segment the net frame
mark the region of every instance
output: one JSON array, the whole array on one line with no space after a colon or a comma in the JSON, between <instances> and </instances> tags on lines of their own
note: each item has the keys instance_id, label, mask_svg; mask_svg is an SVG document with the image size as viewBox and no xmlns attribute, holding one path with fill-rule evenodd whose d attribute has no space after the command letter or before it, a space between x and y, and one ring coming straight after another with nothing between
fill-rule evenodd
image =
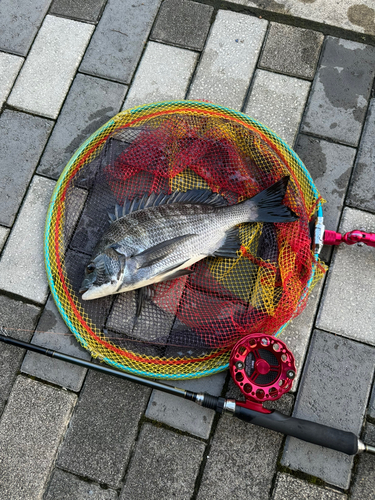
<instances>
[{"instance_id":1,"label":"net frame","mask_svg":"<svg viewBox=\"0 0 375 500\"><path fill-rule=\"evenodd\" d=\"M185 379L211 375L227 368L231 349L227 347L212 350L209 355L197 356L196 358L162 359L156 356L143 356L134 351L120 348L108 341L96 327L74 299L74 295L64 272L62 258L62 225L64 221L64 205L67 191L70 183L78 171L97 155L99 150L116 127L129 127L143 122L153 116L177 113L195 114L225 118L233 121L260 135L265 142L284 162L294 180L302 178L309 186L314 198L310 206L310 218L315 211L322 218L322 200L307 169L292 149L271 130L257 121L240 112L222 106L200 101L168 101L149 104L121 112L110 120L87 139L71 158L61 175L53 192L46 219L44 243L46 273L53 298L59 311L65 322L82 346L90 351L91 355L119 369L142 376L169 379ZM291 319L299 314L303 309L309 293L314 285L326 271L315 253L312 263L311 274L293 315L275 332L275 336L279 336Z\"/></svg>"}]
</instances>

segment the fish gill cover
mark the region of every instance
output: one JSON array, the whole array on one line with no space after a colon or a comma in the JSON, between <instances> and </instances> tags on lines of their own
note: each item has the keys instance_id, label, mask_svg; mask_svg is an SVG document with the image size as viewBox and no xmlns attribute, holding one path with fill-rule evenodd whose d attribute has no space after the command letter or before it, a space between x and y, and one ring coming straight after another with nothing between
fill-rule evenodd
<instances>
[{"instance_id":1,"label":"fish gill cover","mask_svg":"<svg viewBox=\"0 0 375 500\"><path fill-rule=\"evenodd\" d=\"M323 276L325 269L312 253L309 222L322 201L307 171L295 153L267 127L241 113L208 103L188 101L177 101L142 106L118 114L86 141L69 162L60 178L53 195L46 223L45 254L48 279L56 303L65 321L82 345L91 351L93 355L121 369L151 377L168 378L192 378L217 372L227 367L230 350L242 335L258 332L274 334L304 309L310 289ZM93 250L110 223L108 215L116 206L152 193L184 192L195 189L206 189L221 195L229 206L252 197L286 176L290 177L284 203L300 217L293 223L245 223L240 226L240 244L237 259L210 257L193 264L191 274L153 285L150 299L146 300L139 318L135 320L137 308L137 291L131 291L88 301L82 300L79 289Z\"/></svg>"}]
</instances>

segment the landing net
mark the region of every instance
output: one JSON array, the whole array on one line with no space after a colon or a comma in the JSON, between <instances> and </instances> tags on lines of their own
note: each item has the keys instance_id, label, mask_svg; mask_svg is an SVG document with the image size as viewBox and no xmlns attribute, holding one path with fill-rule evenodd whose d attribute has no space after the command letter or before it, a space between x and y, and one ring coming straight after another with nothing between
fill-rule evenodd
<instances>
[{"instance_id":1,"label":"landing net","mask_svg":"<svg viewBox=\"0 0 375 500\"><path fill-rule=\"evenodd\" d=\"M231 348L244 335L257 332L269 334L280 333L287 323L302 311L312 288L325 272L325 268L312 253L309 222L320 207L322 200L301 160L284 142L267 127L239 112L213 104L191 101L153 103L119 113L95 133L79 148L62 173L52 196L45 229L45 260L48 279L54 299L63 318L80 343L96 357L118 368L145 376L161 378L192 378L212 374L227 368ZM151 300L146 303L135 325L136 292L129 292L84 302L78 292L94 247L109 224L108 212L113 212L114 206L152 192L169 194L177 190L206 189L220 193L230 205L251 197L286 175L290 176L285 202L299 217L299 221L287 224L253 223L243 224L240 228L241 245L237 259L221 258L207 258L192 266L193 274L155 285Z\"/></svg>"}]
</instances>

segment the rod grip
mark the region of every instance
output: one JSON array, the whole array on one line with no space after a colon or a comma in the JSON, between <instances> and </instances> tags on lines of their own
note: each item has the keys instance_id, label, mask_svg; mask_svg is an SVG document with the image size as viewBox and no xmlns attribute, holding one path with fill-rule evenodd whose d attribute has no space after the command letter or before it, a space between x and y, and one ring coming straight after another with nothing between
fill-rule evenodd
<instances>
[{"instance_id":1,"label":"rod grip","mask_svg":"<svg viewBox=\"0 0 375 500\"><path fill-rule=\"evenodd\" d=\"M267 414L260 413L242 406L236 405L235 416L247 422L298 438L298 439L338 451L350 455L355 455L358 451L358 437L353 433L333 428L317 423L297 418L284 415L277 411Z\"/></svg>"}]
</instances>

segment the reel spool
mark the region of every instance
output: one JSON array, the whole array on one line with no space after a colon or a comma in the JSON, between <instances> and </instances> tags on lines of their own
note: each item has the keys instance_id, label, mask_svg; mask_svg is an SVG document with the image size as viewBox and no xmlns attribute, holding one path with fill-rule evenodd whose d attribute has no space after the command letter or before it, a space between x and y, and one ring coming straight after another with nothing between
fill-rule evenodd
<instances>
[{"instance_id":1,"label":"reel spool","mask_svg":"<svg viewBox=\"0 0 375 500\"><path fill-rule=\"evenodd\" d=\"M234 347L231 353L229 367L231 375L234 381L246 398L246 407L255 409L265 412L261 404L266 401L279 399L284 394L290 391L296 374L295 360L293 355L284 342L270 335L255 333L247 336L241 339Z\"/></svg>"}]
</instances>

